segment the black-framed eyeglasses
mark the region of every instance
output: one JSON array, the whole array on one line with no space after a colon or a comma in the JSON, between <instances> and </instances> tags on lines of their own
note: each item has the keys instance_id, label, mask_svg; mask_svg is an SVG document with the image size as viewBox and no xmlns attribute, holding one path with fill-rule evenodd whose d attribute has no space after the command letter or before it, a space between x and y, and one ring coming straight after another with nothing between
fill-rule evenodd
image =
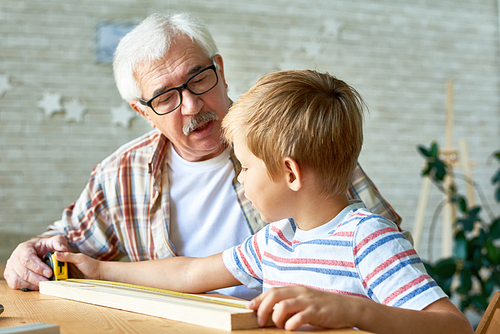
<instances>
[{"instance_id":1,"label":"black-framed eyeglasses","mask_svg":"<svg viewBox=\"0 0 500 334\"><path fill-rule=\"evenodd\" d=\"M149 106L157 115L165 115L177 109L182 103L182 91L186 89L195 95L201 95L213 89L218 83L218 78L215 64L212 64L193 75L181 86L169 89L154 96L154 97L147 101L140 99L138 100L141 104Z\"/></svg>"}]
</instances>

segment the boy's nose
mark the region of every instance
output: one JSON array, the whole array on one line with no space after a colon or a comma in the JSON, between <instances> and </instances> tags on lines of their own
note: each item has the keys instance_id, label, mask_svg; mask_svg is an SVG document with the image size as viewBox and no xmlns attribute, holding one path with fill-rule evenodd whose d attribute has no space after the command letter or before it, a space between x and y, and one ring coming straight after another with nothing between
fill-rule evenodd
<instances>
[{"instance_id":1,"label":"boy's nose","mask_svg":"<svg viewBox=\"0 0 500 334\"><path fill-rule=\"evenodd\" d=\"M237 181L242 185L244 185L244 178L241 172L238 174Z\"/></svg>"}]
</instances>

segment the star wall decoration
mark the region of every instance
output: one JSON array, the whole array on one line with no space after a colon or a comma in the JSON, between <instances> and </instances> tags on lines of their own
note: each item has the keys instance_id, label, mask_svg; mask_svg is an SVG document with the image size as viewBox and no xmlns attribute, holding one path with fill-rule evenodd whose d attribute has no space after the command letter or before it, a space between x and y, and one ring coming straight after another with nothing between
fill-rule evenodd
<instances>
[{"instance_id":1,"label":"star wall decoration","mask_svg":"<svg viewBox=\"0 0 500 334\"><path fill-rule=\"evenodd\" d=\"M119 107L113 108L111 109L112 123L112 124L116 125L120 125L124 128L128 128L130 124L131 119L133 119L137 114L128 104L122 103Z\"/></svg>"},{"instance_id":2,"label":"star wall decoration","mask_svg":"<svg viewBox=\"0 0 500 334\"><path fill-rule=\"evenodd\" d=\"M320 41L317 41L311 40L305 48L305 52L307 56L311 58L316 59L320 57L322 53L322 47L320 43Z\"/></svg>"},{"instance_id":3,"label":"star wall decoration","mask_svg":"<svg viewBox=\"0 0 500 334\"><path fill-rule=\"evenodd\" d=\"M38 105L40 108L44 110L46 118L47 117L51 117L53 113L57 112L62 110L61 102L61 95L57 93L53 93L45 92L43 96L42 100L39 101Z\"/></svg>"},{"instance_id":4,"label":"star wall decoration","mask_svg":"<svg viewBox=\"0 0 500 334\"><path fill-rule=\"evenodd\" d=\"M323 21L324 32L327 36L331 36L335 39L340 39L341 37L342 31L344 30L345 26L344 24L331 19L327 19Z\"/></svg>"},{"instance_id":5,"label":"star wall decoration","mask_svg":"<svg viewBox=\"0 0 500 334\"><path fill-rule=\"evenodd\" d=\"M5 75L0 75L0 99L4 94L5 92L11 88L11 86L9 80L9 76Z\"/></svg>"},{"instance_id":6,"label":"star wall decoration","mask_svg":"<svg viewBox=\"0 0 500 334\"><path fill-rule=\"evenodd\" d=\"M86 109L80 102L77 98L74 98L74 99L68 102L63 103L65 111L66 111L66 120L68 121L83 122L83 116L86 110Z\"/></svg>"}]
</instances>

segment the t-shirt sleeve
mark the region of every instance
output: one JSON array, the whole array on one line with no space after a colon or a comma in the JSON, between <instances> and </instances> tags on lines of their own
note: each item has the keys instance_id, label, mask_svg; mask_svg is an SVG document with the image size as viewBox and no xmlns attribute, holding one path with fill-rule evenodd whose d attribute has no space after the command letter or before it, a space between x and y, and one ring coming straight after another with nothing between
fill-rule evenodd
<instances>
[{"instance_id":1,"label":"t-shirt sleeve","mask_svg":"<svg viewBox=\"0 0 500 334\"><path fill-rule=\"evenodd\" d=\"M243 284L249 288L257 290L262 290L263 281L262 260L262 255L261 250L263 250L266 244L269 230L269 225L255 234L247 238L241 245L233 247L223 252L223 261L225 266L232 275Z\"/></svg>"},{"instance_id":2,"label":"t-shirt sleeve","mask_svg":"<svg viewBox=\"0 0 500 334\"><path fill-rule=\"evenodd\" d=\"M395 224L381 217L375 217L371 216L363 219L359 222L355 233L353 253L355 262L364 288L368 297L382 304L410 309L419 310L446 296L442 290L427 273L421 260L409 241L398 231Z\"/></svg>"}]
</instances>

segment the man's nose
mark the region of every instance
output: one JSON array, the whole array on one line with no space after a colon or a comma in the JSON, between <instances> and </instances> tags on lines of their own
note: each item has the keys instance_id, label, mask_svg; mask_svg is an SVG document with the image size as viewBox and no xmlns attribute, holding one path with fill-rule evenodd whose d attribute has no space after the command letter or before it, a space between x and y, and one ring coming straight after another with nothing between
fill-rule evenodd
<instances>
[{"instance_id":1,"label":"man's nose","mask_svg":"<svg viewBox=\"0 0 500 334\"><path fill-rule=\"evenodd\" d=\"M181 113L184 115L194 115L199 113L200 112L203 105L203 102L199 95L192 94L188 89L184 89L182 92L182 102L180 107L181 109Z\"/></svg>"}]
</instances>

